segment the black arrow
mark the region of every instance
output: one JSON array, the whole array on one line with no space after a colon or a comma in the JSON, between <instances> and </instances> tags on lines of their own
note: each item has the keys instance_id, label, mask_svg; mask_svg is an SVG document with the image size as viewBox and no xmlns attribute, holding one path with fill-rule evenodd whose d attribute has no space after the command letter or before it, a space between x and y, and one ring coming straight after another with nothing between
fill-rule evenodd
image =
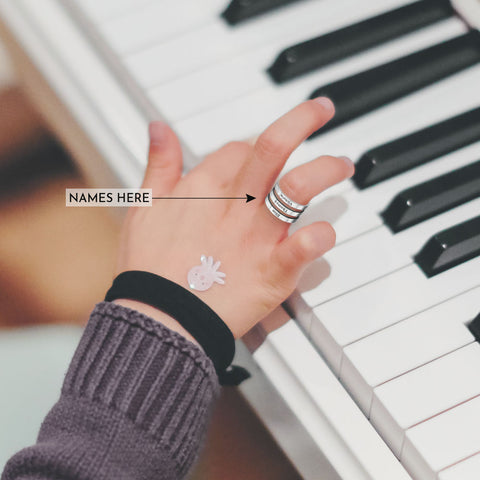
<instances>
[{"instance_id":1,"label":"black arrow","mask_svg":"<svg viewBox=\"0 0 480 480\"><path fill-rule=\"evenodd\" d=\"M212 199L237 199L246 200L246 204L247 203L255 199L256 197L246 194L245 196L241 197L152 197L152 199L193 199L197 200Z\"/></svg>"}]
</instances>

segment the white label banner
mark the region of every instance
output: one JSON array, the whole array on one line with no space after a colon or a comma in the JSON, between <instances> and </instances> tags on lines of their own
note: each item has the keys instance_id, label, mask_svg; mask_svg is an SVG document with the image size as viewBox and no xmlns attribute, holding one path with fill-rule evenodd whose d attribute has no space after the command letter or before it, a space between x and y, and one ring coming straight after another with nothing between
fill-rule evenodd
<instances>
[{"instance_id":1,"label":"white label banner","mask_svg":"<svg viewBox=\"0 0 480 480\"><path fill-rule=\"evenodd\" d=\"M124 188L120 189L106 188L94 188L72 189L66 188L66 207L128 207L132 206L141 207L148 207L152 206L152 189L136 188Z\"/></svg>"}]
</instances>

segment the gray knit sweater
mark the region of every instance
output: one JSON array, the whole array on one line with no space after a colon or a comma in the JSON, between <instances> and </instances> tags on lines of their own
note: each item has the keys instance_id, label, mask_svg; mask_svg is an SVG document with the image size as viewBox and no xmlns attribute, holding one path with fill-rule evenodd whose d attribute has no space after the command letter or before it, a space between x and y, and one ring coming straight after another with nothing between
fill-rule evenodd
<instances>
[{"instance_id":1,"label":"gray knit sweater","mask_svg":"<svg viewBox=\"0 0 480 480\"><path fill-rule=\"evenodd\" d=\"M180 479L185 477L197 455L205 432L213 402L219 391L218 380L212 363L199 347L152 319L136 311L108 302L102 302L97 305L92 314L66 374L60 398L44 420L36 444L19 452L9 460L2 475L1 480L69 480L136 479L147 480Z\"/></svg>"}]
</instances>

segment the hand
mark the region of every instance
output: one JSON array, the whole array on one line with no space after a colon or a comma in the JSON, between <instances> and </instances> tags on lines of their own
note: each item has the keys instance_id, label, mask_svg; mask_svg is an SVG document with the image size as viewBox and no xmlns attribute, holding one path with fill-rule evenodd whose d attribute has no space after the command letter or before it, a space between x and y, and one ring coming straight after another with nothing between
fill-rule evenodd
<instances>
[{"instance_id":1,"label":"hand","mask_svg":"<svg viewBox=\"0 0 480 480\"><path fill-rule=\"evenodd\" d=\"M238 197L249 193L257 198L247 204L239 200L155 200L152 208L135 208L130 210L124 225L117 273L127 270L147 270L169 279L189 289L186 275L192 267L200 264L200 256L205 255L221 262L220 271L226 274L224 286L216 283L206 291L191 290L221 317L237 339L282 302L293 291L302 272L309 264L335 245L335 232L331 225L325 222L313 223L288 236L288 225L276 218L267 210L264 201L288 158L300 143L334 116L334 107L330 100L321 98L302 103L269 126L258 138L253 146L245 142L232 142L206 157L204 161L182 178L182 156L179 141L171 129L160 121L150 125L151 144L143 188L153 188L154 196L190 197L195 196ZM287 196L298 203L306 204L317 194L352 175L355 168L350 160L329 156L322 156L295 168L280 178L280 187ZM153 307L148 307L144 313L152 314ZM132 302L122 301L118 303L132 306ZM138 309L138 302L133 302L133 307ZM172 320L168 319L165 323L172 325Z\"/></svg>"}]
</instances>

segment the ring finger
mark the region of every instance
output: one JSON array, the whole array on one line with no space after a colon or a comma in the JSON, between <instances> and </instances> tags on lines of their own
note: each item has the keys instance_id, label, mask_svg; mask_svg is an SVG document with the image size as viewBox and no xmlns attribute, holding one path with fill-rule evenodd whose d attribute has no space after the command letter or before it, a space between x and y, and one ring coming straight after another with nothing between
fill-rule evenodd
<instances>
[{"instance_id":1,"label":"ring finger","mask_svg":"<svg viewBox=\"0 0 480 480\"><path fill-rule=\"evenodd\" d=\"M296 214L291 212L299 209L294 206L288 205L288 200L297 204L306 205L311 201L311 199L328 188L352 176L354 172L354 166L352 161L346 157L322 156L312 161L299 166L286 173L278 182L281 191L287 199L278 196L278 190L276 195L272 194L272 201L270 201L270 207L280 213L280 216L271 211L264 205L260 208L259 213L262 217L268 217L262 223L266 225L269 230L274 229L283 232L288 228L289 224L282 220L282 215L288 217L290 209L290 216L296 216Z\"/></svg>"}]
</instances>

